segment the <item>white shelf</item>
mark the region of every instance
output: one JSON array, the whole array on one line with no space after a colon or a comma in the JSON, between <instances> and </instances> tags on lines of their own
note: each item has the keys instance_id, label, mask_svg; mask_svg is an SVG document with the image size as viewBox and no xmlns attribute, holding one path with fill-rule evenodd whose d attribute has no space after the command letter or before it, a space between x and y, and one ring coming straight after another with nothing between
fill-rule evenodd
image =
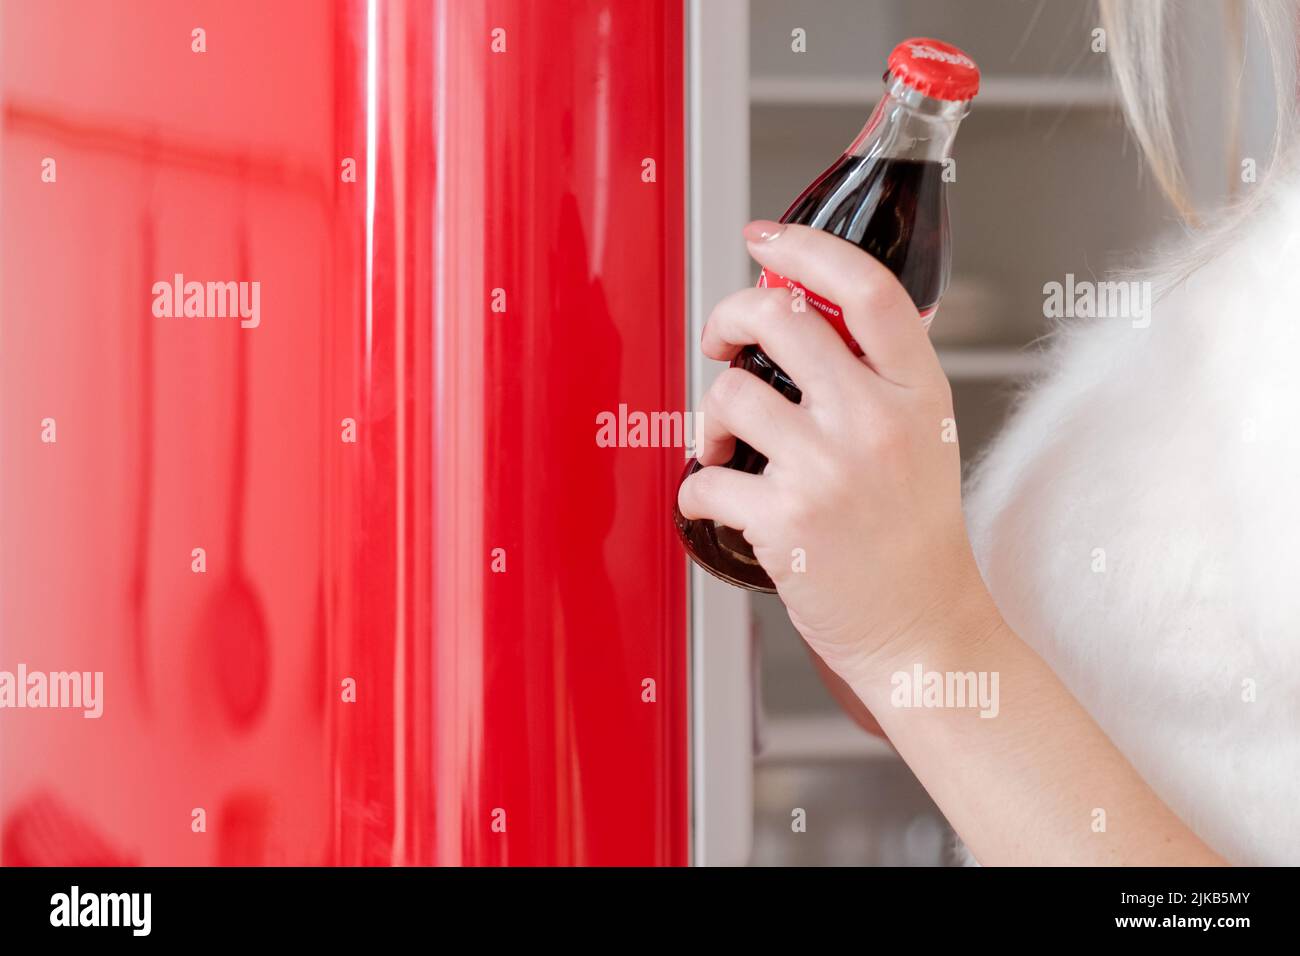
<instances>
[{"instance_id":1,"label":"white shelf","mask_svg":"<svg viewBox=\"0 0 1300 956\"><path fill-rule=\"evenodd\" d=\"M978 109L1001 108L1051 108L1110 109L1118 104L1116 92L1108 78L1043 76L1007 77L985 77L975 102ZM806 76L754 76L750 82L750 101L757 106L851 106L857 108L869 108L880 96L880 84L877 78L845 76L810 77Z\"/></svg>"},{"instance_id":2,"label":"white shelf","mask_svg":"<svg viewBox=\"0 0 1300 956\"><path fill-rule=\"evenodd\" d=\"M866 759L900 759L894 749L885 740L868 733L843 715L768 718L763 722L760 736L762 748L755 758L759 764L780 764L806 762L851 761Z\"/></svg>"},{"instance_id":3,"label":"white shelf","mask_svg":"<svg viewBox=\"0 0 1300 956\"><path fill-rule=\"evenodd\" d=\"M952 382L1011 380L1024 378L1035 374L1043 368L1043 356L1041 352L1012 348L983 348L939 347L938 352L942 367Z\"/></svg>"}]
</instances>

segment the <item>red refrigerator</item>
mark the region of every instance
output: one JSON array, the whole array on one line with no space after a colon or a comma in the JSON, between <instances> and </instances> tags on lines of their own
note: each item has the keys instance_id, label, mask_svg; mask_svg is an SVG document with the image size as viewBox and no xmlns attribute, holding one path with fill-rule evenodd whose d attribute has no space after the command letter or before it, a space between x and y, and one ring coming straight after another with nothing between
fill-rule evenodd
<instances>
[{"instance_id":1,"label":"red refrigerator","mask_svg":"<svg viewBox=\"0 0 1300 956\"><path fill-rule=\"evenodd\" d=\"M712 174L722 191L743 189L743 171L722 178L705 137L745 131L726 96L702 98L698 84L727 61L702 56L708 14L679 0L278 0L150 0L125 7L96 0L4 1L0 8L0 543L0 669L16 693L0 715L0 864L665 865L743 860L749 745L744 602L692 577L669 520L684 447L625 434L634 416L683 416L700 384L693 329L709 283L738 273L691 254L716 226L690 228Z\"/></svg>"}]
</instances>

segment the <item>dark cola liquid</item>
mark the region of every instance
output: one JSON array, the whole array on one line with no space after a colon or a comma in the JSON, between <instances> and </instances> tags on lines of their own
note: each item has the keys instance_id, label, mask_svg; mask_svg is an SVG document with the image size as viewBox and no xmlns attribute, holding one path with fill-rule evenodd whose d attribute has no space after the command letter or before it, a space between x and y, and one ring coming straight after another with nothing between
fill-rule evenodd
<instances>
[{"instance_id":1,"label":"dark cola liquid","mask_svg":"<svg viewBox=\"0 0 1300 956\"><path fill-rule=\"evenodd\" d=\"M949 224L941 165L934 161L868 158L844 155L807 187L781 218L782 222L816 226L854 243L883 263L896 275L924 317L936 307L946 287L949 273ZM739 532L708 520L688 520L674 507L674 522L685 546L695 560L714 575L730 583L756 590L775 591L774 584L755 558L751 547ZM755 374L797 404L802 397L799 388L761 349L750 345L731 363ZM735 453L725 466L758 475L766 467L767 458L737 439ZM683 478L702 467L697 460L690 461Z\"/></svg>"}]
</instances>

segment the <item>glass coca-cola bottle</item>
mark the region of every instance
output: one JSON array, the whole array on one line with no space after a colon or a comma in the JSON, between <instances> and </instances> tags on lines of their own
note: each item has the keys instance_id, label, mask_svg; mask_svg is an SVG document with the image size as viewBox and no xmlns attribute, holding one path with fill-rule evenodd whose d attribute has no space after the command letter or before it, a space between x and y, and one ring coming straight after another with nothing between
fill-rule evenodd
<instances>
[{"instance_id":1,"label":"glass coca-cola bottle","mask_svg":"<svg viewBox=\"0 0 1300 956\"><path fill-rule=\"evenodd\" d=\"M949 224L945 186L954 176L949 154L958 127L978 89L979 71L972 59L955 46L933 39L915 38L900 43L889 56L884 95L847 151L801 193L780 220L826 230L873 255L894 273L909 294L928 328L947 285L950 271ZM688 520L675 507L674 522L691 558L711 573L735 586L770 592L776 589L741 533L710 520ZM801 399L800 389L759 347L749 345L731 363L758 376L796 403ZM846 327L840 308L795 282L763 270L759 286L787 286L830 321L856 355L863 354ZM734 454L725 466L757 474L765 468L767 458L737 439ZM682 480L701 467L697 460L690 461Z\"/></svg>"}]
</instances>

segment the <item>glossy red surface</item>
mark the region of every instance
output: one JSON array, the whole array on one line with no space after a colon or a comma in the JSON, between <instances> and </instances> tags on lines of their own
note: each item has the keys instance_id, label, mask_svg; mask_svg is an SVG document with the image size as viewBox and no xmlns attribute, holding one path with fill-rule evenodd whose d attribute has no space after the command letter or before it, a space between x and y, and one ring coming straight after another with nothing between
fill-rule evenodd
<instances>
[{"instance_id":1,"label":"glossy red surface","mask_svg":"<svg viewBox=\"0 0 1300 956\"><path fill-rule=\"evenodd\" d=\"M200 864L682 864L688 862L686 567L668 519L682 449L599 448L595 420L600 411L685 409L682 11L680 2L260 0L0 3L0 669L103 671L103 718L66 710L0 709L0 862ZM153 283L186 280L260 282L260 325L246 329L234 318L155 317ZM191 51L194 28L205 29L206 52ZM55 159L56 181L42 182L43 159ZM45 418L55 419L56 442L41 441ZM642 181L643 159L655 159L656 181ZM197 547L206 549L206 572L191 570ZM656 702L643 702L643 679L655 680ZM355 158L356 183L340 173Z\"/></svg>"}]
</instances>

